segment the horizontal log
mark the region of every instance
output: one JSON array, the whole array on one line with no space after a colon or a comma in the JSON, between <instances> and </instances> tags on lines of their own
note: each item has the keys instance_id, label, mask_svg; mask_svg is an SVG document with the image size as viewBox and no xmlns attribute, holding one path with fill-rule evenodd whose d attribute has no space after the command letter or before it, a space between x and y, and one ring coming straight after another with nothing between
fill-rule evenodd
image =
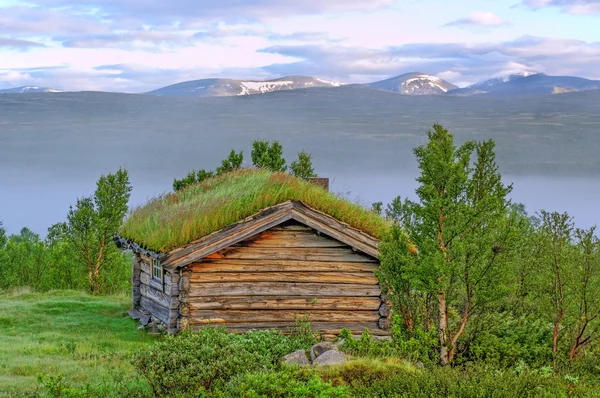
<instances>
[{"instance_id":1,"label":"horizontal log","mask_svg":"<svg viewBox=\"0 0 600 398\"><path fill-rule=\"evenodd\" d=\"M377 324L380 329L388 329L390 323L389 318L385 317L381 317L378 321Z\"/></svg>"},{"instance_id":2,"label":"horizontal log","mask_svg":"<svg viewBox=\"0 0 600 398\"><path fill-rule=\"evenodd\" d=\"M385 303L381 303L381 305L379 309L379 314L383 317L389 317L391 310L390 306L389 306Z\"/></svg>"},{"instance_id":3,"label":"horizontal log","mask_svg":"<svg viewBox=\"0 0 600 398\"><path fill-rule=\"evenodd\" d=\"M142 296L140 302L140 306L148 311L156 318L167 324L169 323L169 319L170 311L169 309L164 307L152 300L147 297Z\"/></svg>"},{"instance_id":4,"label":"horizontal log","mask_svg":"<svg viewBox=\"0 0 600 398\"><path fill-rule=\"evenodd\" d=\"M270 230L252 238L241 242L231 247L247 247L288 248L325 248L348 247L348 245L324 235L318 235L314 232L297 231L281 232L273 232Z\"/></svg>"},{"instance_id":5,"label":"horizontal log","mask_svg":"<svg viewBox=\"0 0 600 398\"><path fill-rule=\"evenodd\" d=\"M364 263L356 262L334 262L312 261L280 260L266 259L256 260L216 259L205 259L190 265L190 269L194 272L268 272L272 271L301 272L309 271L320 272L373 272L378 268L378 264L371 262Z\"/></svg>"},{"instance_id":6,"label":"horizontal log","mask_svg":"<svg viewBox=\"0 0 600 398\"><path fill-rule=\"evenodd\" d=\"M151 278L152 277L148 274L144 272L141 272L140 275L140 281L142 284L149 285Z\"/></svg>"},{"instance_id":7,"label":"horizontal log","mask_svg":"<svg viewBox=\"0 0 600 398\"><path fill-rule=\"evenodd\" d=\"M142 296L147 298L168 309L172 307L172 302L171 297L147 285L140 285L140 292Z\"/></svg>"},{"instance_id":8,"label":"horizontal log","mask_svg":"<svg viewBox=\"0 0 600 398\"><path fill-rule=\"evenodd\" d=\"M325 335L339 335L342 329L346 329L350 330L352 334L359 335L367 328L374 336L388 336L389 332L378 328L377 323L373 322L358 323L356 322L343 323L329 322L315 322L310 325L311 329ZM229 324L228 323L207 325L205 324L189 324L196 331L204 327L225 327L232 332L245 332L253 330L278 329L285 333L289 333L292 331L293 323L287 322L268 322L263 323Z\"/></svg>"},{"instance_id":9,"label":"horizontal log","mask_svg":"<svg viewBox=\"0 0 600 398\"><path fill-rule=\"evenodd\" d=\"M353 273L339 272L258 272L254 273L248 272L205 272L192 274L190 278L191 283L231 282L302 282L352 284L377 285L379 281L372 272Z\"/></svg>"},{"instance_id":10,"label":"horizontal log","mask_svg":"<svg viewBox=\"0 0 600 398\"><path fill-rule=\"evenodd\" d=\"M278 225L265 232L289 232L293 231L304 232L309 232L314 233L317 231L305 225L299 223L295 221L288 221L288 222Z\"/></svg>"},{"instance_id":11,"label":"horizontal log","mask_svg":"<svg viewBox=\"0 0 600 398\"><path fill-rule=\"evenodd\" d=\"M265 295L270 296L279 296L284 295L297 296L301 295L318 296L349 296L378 297L381 293L379 285L334 284L306 283L286 283L264 282L255 282L251 283L197 283L191 284L188 297L218 296L240 296L242 295L255 296Z\"/></svg>"},{"instance_id":12,"label":"horizontal log","mask_svg":"<svg viewBox=\"0 0 600 398\"><path fill-rule=\"evenodd\" d=\"M299 310L313 309L328 310L342 310L346 309L357 310L376 310L380 307L381 303L380 299L376 297L320 297L298 296L253 296L231 297L224 296L220 297L194 297L189 299L190 308L194 310L223 309L276 309Z\"/></svg>"},{"instance_id":13,"label":"horizontal log","mask_svg":"<svg viewBox=\"0 0 600 398\"><path fill-rule=\"evenodd\" d=\"M208 259L218 259L222 258L246 260L262 260L267 259L307 261L357 262L366 263L377 263L376 259L367 256L353 251L352 249L344 248L313 248L309 249L303 248L287 248L283 250L279 248L263 248L245 247L243 248L228 248L204 257Z\"/></svg>"},{"instance_id":14,"label":"horizontal log","mask_svg":"<svg viewBox=\"0 0 600 398\"><path fill-rule=\"evenodd\" d=\"M151 266L148 264L144 262L141 262L140 265L140 269L144 272L150 275L152 274Z\"/></svg>"},{"instance_id":15,"label":"horizontal log","mask_svg":"<svg viewBox=\"0 0 600 398\"><path fill-rule=\"evenodd\" d=\"M297 319L306 320L310 322L374 322L378 321L380 317L377 311L346 311L324 310L292 311L286 310L192 310L189 315L190 323L194 324L205 323L217 324L215 323L283 322L287 321L292 322Z\"/></svg>"}]
</instances>

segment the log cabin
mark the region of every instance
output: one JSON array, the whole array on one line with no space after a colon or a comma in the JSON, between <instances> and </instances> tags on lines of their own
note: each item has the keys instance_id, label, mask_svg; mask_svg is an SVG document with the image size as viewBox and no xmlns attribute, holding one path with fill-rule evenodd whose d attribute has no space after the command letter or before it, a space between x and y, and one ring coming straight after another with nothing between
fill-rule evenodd
<instances>
[{"instance_id":1,"label":"log cabin","mask_svg":"<svg viewBox=\"0 0 600 398\"><path fill-rule=\"evenodd\" d=\"M147 311L171 333L208 326L225 326L229 331L242 332L253 329L280 329L286 332L298 320L307 320L313 329L330 338L345 328L358 335L367 329L375 336L388 336L389 305L385 300L375 273L379 265L378 239L372 235L386 223L378 215L332 194L323 188L287 175L256 170L243 170L159 198L136 210L128 217L119 237L115 239L119 247L135 252L132 276L132 294L133 308ZM182 238L165 245L159 236L180 235L182 228L186 232ZM244 203L243 212L234 216L232 202ZM255 184L243 185L243 179L254 179ZM223 196L223 186L228 184L227 194Z\"/></svg>"}]
</instances>

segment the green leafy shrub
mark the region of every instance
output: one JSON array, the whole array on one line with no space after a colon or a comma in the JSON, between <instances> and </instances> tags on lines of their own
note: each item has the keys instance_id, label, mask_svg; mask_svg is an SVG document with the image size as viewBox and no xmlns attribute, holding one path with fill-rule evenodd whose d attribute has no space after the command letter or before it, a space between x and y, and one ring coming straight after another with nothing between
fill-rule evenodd
<instances>
[{"instance_id":1,"label":"green leafy shrub","mask_svg":"<svg viewBox=\"0 0 600 398\"><path fill-rule=\"evenodd\" d=\"M362 358L349 361L339 366L332 366L320 369L323 379L331 383L336 386L341 386L346 385L361 388L371 386L383 380L389 379L400 373L413 373L415 367L398 359L389 358L383 359Z\"/></svg>"},{"instance_id":2,"label":"green leafy shrub","mask_svg":"<svg viewBox=\"0 0 600 398\"><path fill-rule=\"evenodd\" d=\"M485 323L481 331L475 334L473 339L470 343L468 356L462 359L487 362L503 368L512 367L521 361L534 368L539 368L552 362L551 342L552 336L552 327L547 323L534 319L530 319L525 317L519 318L508 316L498 316L495 320Z\"/></svg>"},{"instance_id":3,"label":"green leafy shrub","mask_svg":"<svg viewBox=\"0 0 600 398\"><path fill-rule=\"evenodd\" d=\"M341 347L342 351L346 352L354 356L363 357L384 357L397 356L397 351L392 342L384 340L379 341L375 339L368 329L365 329L359 339L355 339L354 337L348 329L342 329L339 335L339 339L345 339Z\"/></svg>"},{"instance_id":4,"label":"green leafy shrub","mask_svg":"<svg viewBox=\"0 0 600 398\"><path fill-rule=\"evenodd\" d=\"M206 392L221 388L234 376L250 372L258 372L276 368L280 357L296 350L309 348L307 336L293 334L289 337L278 331L253 331L243 334L233 334L222 328L207 328L195 333L183 333L178 336L169 336L152 346L149 350L138 353L133 361L134 365L148 381L155 394L161 396L166 395L189 394L200 396Z\"/></svg>"},{"instance_id":5,"label":"green leafy shrub","mask_svg":"<svg viewBox=\"0 0 600 398\"><path fill-rule=\"evenodd\" d=\"M500 398L529 397L600 397L600 390L592 384L577 384L556 375L542 375L532 372L525 372L518 374L511 371L501 371L495 368L484 365L471 365L464 367L434 367L430 369L411 372L405 370L396 373L389 377L376 380L370 384L354 382L350 391L353 397L409 397L414 398L459 397L463 398L496 397Z\"/></svg>"},{"instance_id":6,"label":"green leafy shrub","mask_svg":"<svg viewBox=\"0 0 600 398\"><path fill-rule=\"evenodd\" d=\"M256 398L260 397L277 398L331 398L338 397L340 398L349 396L346 387L334 387L331 383L324 381L314 369L283 366L280 370L272 372L263 372L242 374L232 379L221 393L215 395L226 397L235 397Z\"/></svg>"}]
</instances>

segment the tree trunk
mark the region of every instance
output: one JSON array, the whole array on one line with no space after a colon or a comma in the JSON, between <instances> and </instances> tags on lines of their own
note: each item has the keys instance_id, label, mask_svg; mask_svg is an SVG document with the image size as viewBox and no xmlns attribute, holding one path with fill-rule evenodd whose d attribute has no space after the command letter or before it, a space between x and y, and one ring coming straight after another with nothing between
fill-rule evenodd
<instances>
[{"instance_id":1,"label":"tree trunk","mask_svg":"<svg viewBox=\"0 0 600 398\"><path fill-rule=\"evenodd\" d=\"M558 347L558 340L560 332L560 326L562 319L564 315L564 311L561 309L559 312L558 317L555 322L554 326L553 335L552 345L553 361L553 367L556 368L557 353Z\"/></svg>"},{"instance_id":2,"label":"tree trunk","mask_svg":"<svg viewBox=\"0 0 600 398\"><path fill-rule=\"evenodd\" d=\"M439 319L438 337L440 348L440 365L445 366L449 364L449 358L448 341L447 334L448 328L447 307L446 300L444 292L440 290L438 293Z\"/></svg>"}]
</instances>

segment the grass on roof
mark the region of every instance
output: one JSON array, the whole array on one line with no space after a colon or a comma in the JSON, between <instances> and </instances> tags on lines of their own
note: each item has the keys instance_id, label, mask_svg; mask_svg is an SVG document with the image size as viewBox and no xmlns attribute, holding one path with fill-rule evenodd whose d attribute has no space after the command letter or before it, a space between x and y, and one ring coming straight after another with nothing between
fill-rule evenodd
<instances>
[{"instance_id":1,"label":"grass on roof","mask_svg":"<svg viewBox=\"0 0 600 398\"><path fill-rule=\"evenodd\" d=\"M252 169L240 169L188 187L180 191L166 194L151 200L146 204L133 210L122 227L120 235L141 245L150 250L158 252L167 252L235 223L268 207L293 199L302 201L312 208L321 211L374 237L379 237L381 232L388 224L383 218L359 205L337 196L313 184L286 174Z\"/></svg>"}]
</instances>

